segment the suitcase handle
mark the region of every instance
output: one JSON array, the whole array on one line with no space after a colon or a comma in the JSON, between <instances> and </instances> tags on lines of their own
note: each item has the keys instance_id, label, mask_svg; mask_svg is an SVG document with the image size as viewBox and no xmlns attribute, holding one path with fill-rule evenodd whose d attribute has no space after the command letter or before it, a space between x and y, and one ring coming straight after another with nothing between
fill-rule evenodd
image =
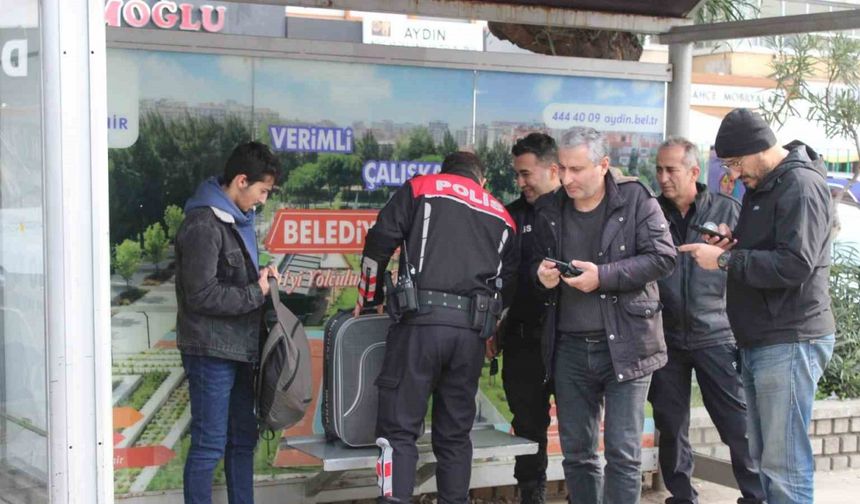
<instances>
[{"instance_id":1,"label":"suitcase handle","mask_svg":"<svg viewBox=\"0 0 860 504\"><path fill-rule=\"evenodd\" d=\"M370 307L363 307L360 312L359 315L378 314L377 310L377 306L372 306ZM387 308L384 312L385 313L387 312Z\"/></svg>"}]
</instances>

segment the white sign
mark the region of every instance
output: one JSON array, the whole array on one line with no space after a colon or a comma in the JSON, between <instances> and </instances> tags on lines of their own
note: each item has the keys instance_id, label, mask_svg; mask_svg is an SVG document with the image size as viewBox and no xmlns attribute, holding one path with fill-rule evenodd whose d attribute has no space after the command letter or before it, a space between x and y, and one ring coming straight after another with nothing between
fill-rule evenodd
<instances>
[{"instance_id":1,"label":"white sign","mask_svg":"<svg viewBox=\"0 0 860 504\"><path fill-rule=\"evenodd\" d=\"M2 49L0 49L0 66L5 74L10 77L23 77L27 76L28 70L28 43L27 39L13 39L2 44Z\"/></svg>"},{"instance_id":2,"label":"white sign","mask_svg":"<svg viewBox=\"0 0 860 504\"><path fill-rule=\"evenodd\" d=\"M757 109L766 98L771 91L770 89L735 86L727 86L703 84L692 84L692 94L690 104L696 106L704 106L734 108L740 107L753 109Z\"/></svg>"},{"instance_id":3,"label":"white sign","mask_svg":"<svg viewBox=\"0 0 860 504\"><path fill-rule=\"evenodd\" d=\"M387 16L364 16L363 21L363 43L416 47L484 51L484 35L482 25L464 22L451 22L420 20Z\"/></svg>"},{"instance_id":4,"label":"white sign","mask_svg":"<svg viewBox=\"0 0 860 504\"><path fill-rule=\"evenodd\" d=\"M552 129L567 129L573 127L590 127L600 131L613 131L651 133L663 133L663 108L592 105L588 105L565 103L551 103L543 110L543 119L545 124Z\"/></svg>"},{"instance_id":5,"label":"white sign","mask_svg":"<svg viewBox=\"0 0 860 504\"><path fill-rule=\"evenodd\" d=\"M139 135L139 76L138 67L135 60L113 52L108 52L107 61L108 82L112 85L108 86L108 115L107 119L108 133L108 147L113 148L127 148L135 143Z\"/></svg>"}]
</instances>

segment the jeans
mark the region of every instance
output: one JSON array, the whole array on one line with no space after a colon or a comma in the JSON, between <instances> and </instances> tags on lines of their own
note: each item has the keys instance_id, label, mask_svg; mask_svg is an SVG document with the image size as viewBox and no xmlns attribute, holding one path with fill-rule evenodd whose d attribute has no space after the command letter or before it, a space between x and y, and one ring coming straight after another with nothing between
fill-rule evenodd
<instances>
[{"instance_id":1,"label":"jeans","mask_svg":"<svg viewBox=\"0 0 860 504\"><path fill-rule=\"evenodd\" d=\"M693 369L701 390L704 404L719 433L721 440L728 446L734 475L742 496L738 504L756 504L764 501L764 495L756 466L750 455L746 429L747 410L743 387L738 366L738 349L733 342L692 350L668 349L668 364L653 374L649 396L654 412L654 421L659 433L659 461L663 480L672 497L666 500L667 504L698 504L697 492L692 484L693 454L689 438L691 383Z\"/></svg>"},{"instance_id":2,"label":"jeans","mask_svg":"<svg viewBox=\"0 0 860 504\"><path fill-rule=\"evenodd\" d=\"M641 446L644 421L644 407L651 375L623 382L617 382L607 341L593 343L575 336L561 336L557 345L554 378L560 440L564 459L562 463L568 490L572 501L578 504L638 504L641 492ZM606 460L605 479L598 455L601 405L605 402L604 455Z\"/></svg>"},{"instance_id":3,"label":"jeans","mask_svg":"<svg viewBox=\"0 0 860 504\"><path fill-rule=\"evenodd\" d=\"M192 355L182 353L182 360L188 380L191 410L191 443L184 469L184 504L211 504L213 473L219 461L223 456L229 504L253 504L253 457L258 435L254 407L253 364L210 357Z\"/></svg>"},{"instance_id":4,"label":"jeans","mask_svg":"<svg viewBox=\"0 0 860 504\"><path fill-rule=\"evenodd\" d=\"M834 334L824 337L800 342L745 349L741 351L742 372L748 405L748 432L751 455L760 465L760 476L769 504L813 504L814 459L808 432L817 383L832 355L835 339Z\"/></svg>"}]
</instances>

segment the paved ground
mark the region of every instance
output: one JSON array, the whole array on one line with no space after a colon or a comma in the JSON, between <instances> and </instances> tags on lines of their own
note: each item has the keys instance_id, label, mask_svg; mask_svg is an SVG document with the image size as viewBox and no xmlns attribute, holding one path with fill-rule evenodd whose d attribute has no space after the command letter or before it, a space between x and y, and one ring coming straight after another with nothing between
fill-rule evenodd
<instances>
[{"instance_id":1,"label":"paved ground","mask_svg":"<svg viewBox=\"0 0 860 504\"><path fill-rule=\"evenodd\" d=\"M154 346L171 331L174 329L176 321L176 298L174 281L171 279L156 286L147 286L148 292L142 297L130 305L121 307L112 307L113 314L111 322L112 338L112 353L113 357L133 355Z\"/></svg>"},{"instance_id":2,"label":"paved ground","mask_svg":"<svg viewBox=\"0 0 860 504\"><path fill-rule=\"evenodd\" d=\"M842 471L838 472L816 473L816 491L815 500L816 504L847 504L860 502L860 471ZM699 501L703 504L735 504L739 496L736 490L699 480L694 480L696 488L699 493ZM642 498L642 504L661 504L670 495L666 492L646 491ZM551 500L551 504L563 504L565 500Z\"/></svg>"}]
</instances>

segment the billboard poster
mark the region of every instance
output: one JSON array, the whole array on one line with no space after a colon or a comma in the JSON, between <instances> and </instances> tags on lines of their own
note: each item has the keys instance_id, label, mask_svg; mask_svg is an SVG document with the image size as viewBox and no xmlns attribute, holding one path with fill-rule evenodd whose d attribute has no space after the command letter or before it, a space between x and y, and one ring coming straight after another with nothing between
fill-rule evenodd
<instances>
[{"instance_id":1,"label":"billboard poster","mask_svg":"<svg viewBox=\"0 0 860 504\"><path fill-rule=\"evenodd\" d=\"M653 181L653 156L662 136L665 84L605 79L547 76L453 69L111 49L108 60L109 120L124 117L110 143L111 241L113 247L112 322L116 447L121 455L116 461L115 493L178 488L188 447L188 392L175 341L176 304L172 242L186 200L204 178L220 174L234 145L254 139L272 147L283 169L278 189L258 211L256 224L261 264L273 264L281 273L281 299L301 319L311 340L317 396L311 410L302 422L285 433L289 437L323 432L318 408L322 366L322 329L329 316L355 306L360 256L366 233L392 193L412 177L439 172L444 155L461 149L473 150L487 165L488 188L504 203L518 196L511 169L511 144L535 129L557 135L571 126L590 125L607 132L613 166ZM317 460L281 447L281 439L261 439L254 462L258 474L274 475L320 464ZM482 419L506 428L510 419L500 381L492 382L484 377L481 385Z\"/></svg>"},{"instance_id":2,"label":"billboard poster","mask_svg":"<svg viewBox=\"0 0 860 504\"><path fill-rule=\"evenodd\" d=\"M565 130L574 127L590 127L603 132L607 140L611 165L630 175L639 176L653 188L657 189L654 161L656 150L663 139L665 100L665 84L658 82L494 72L478 73L476 94L477 140L491 146L497 143L508 146L531 131L542 131L558 139Z\"/></svg>"}]
</instances>

